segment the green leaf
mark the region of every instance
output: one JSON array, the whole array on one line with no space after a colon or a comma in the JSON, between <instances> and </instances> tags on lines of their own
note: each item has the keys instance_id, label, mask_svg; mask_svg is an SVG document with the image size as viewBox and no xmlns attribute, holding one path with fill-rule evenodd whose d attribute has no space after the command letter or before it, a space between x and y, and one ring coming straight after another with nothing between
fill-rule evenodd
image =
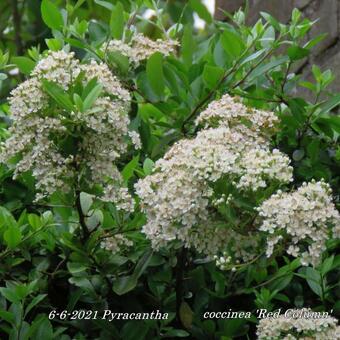
<instances>
[{"instance_id":1,"label":"green leaf","mask_svg":"<svg viewBox=\"0 0 340 340\"><path fill-rule=\"evenodd\" d=\"M240 36L236 33L229 30L225 30L221 36L220 40L222 46L226 52L231 58L235 59L241 55L245 48L245 46Z\"/></svg>"},{"instance_id":2,"label":"green leaf","mask_svg":"<svg viewBox=\"0 0 340 340\"><path fill-rule=\"evenodd\" d=\"M301 16L301 12L296 8L294 8L292 12L291 19L293 23L297 24Z\"/></svg>"},{"instance_id":3,"label":"green leaf","mask_svg":"<svg viewBox=\"0 0 340 340\"><path fill-rule=\"evenodd\" d=\"M143 166L144 174L146 175L150 175L152 173L152 169L153 169L155 163L149 158L146 158L144 161Z\"/></svg>"},{"instance_id":4,"label":"green leaf","mask_svg":"<svg viewBox=\"0 0 340 340\"><path fill-rule=\"evenodd\" d=\"M327 113L339 105L340 105L340 94L334 96L321 106L321 108L320 108L322 113Z\"/></svg>"},{"instance_id":5,"label":"green leaf","mask_svg":"<svg viewBox=\"0 0 340 340\"><path fill-rule=\"evenodd\" d=\"M25 316L39 303L48 295L46 294L40 294L38 295L32 299L32 300L26 308L25 311Z\"/></svg>"},{"instance_id":6,"label":"green leaf","mask_svg":"<svg viewBox=\"0 0 340 340\"><path fill-rule=\"evenodd\" d=\"M193 53L195 49L195 43L193 37L192 26L190 25L186 25L184 29L183 37L182 38L181 48L182 54L181 52L182 58L187 67L189 67L192 65L193 57Z\"/></svg>"},{"instance_id":7,"label":"green leaf","mask_svg":"<svg viewBox=\"0 0 340 340\"><path fill-rule=\"evenodd\" d=\"M76 10L80 7L81 7L83 3L85 3L86 0L78 0L75 5L73 10L75 11Z\"/></svg>"},{"instance_id":8,"label":"green leaf","mask_svg":"<svg viewBox=\"0 0 340 340\"><path fill-rule=\"evenodd\" d=\"M41 4L41 12L42 18L45 23L48 27L52 29L59 30L63 27L64 21L63 23L63 18L58 8L54 3L49 0L43 0Z\"/></svg>"},{"instance_id":9,"label":"green leaf","mask_svg":"<svg viewBox=\"0 0 340 340\"><path fill-rule=\"evenodd\" d=\"M114 282L113 287L113 291L118 295L122 295L132 290L136 287L137 283L137 279L135 276L131 275L132 276L128 276L120 277Z\"/></svg>"},{"instance_id":10,"label":"green leaf","mask_svg":"<svg viewBox=\"0 0 340 340\"><path fill-rule=\"evenodd\" d=\"M138 279L143 273L147 267L152 257L153 253L152 251L147 251L138 262L132 275L128 276L121 277L116 280L113 285L113 290L116 294L121 295L125 294L135 288L138 282Z\"/></svg>"},{"instance_id":11,"label":"green leaf","mask_svg":"<svg viewBox=\"0 0 340 340\"><path fill-rule=\"evenodd\" d=\"M6 243L9 248L13 249L21 242L22 236L20 229L16 226L12 226L7 229L4 234L4 239Z\"/></svg>"},{"instance_id":12,"label":"green leaf","mask_svg":"<svg viewBox=\"0 0 340 340\"><path fill-rule=\"evenodd\" d=\"M72 46L83 49L85 49L89 46L88 45L79 40L71 38L65 38L65 42L71 45Z\"/></svg>"},{"instance_id":13,"label":"green leaf","mask_svg":"<svg viewBox=\"0 0 340 340\"><path fill-rule=\"evenodd\" d=\"M28 220L31 226L35 229L39 229L42 225L41 220L39 216L35 214L29 214L28 216Z\"/></svg>"},{"instance_id":14,"label":"green leaf","mask_svg":"<svg viewBox=\"0 0 340 340\"><path fill-rule=\"evenodd\" d=\"M74 309L75 306L80 298L83 294L83 290L81 289L77 289L76 291L72 293L68 301L67 307L66 308L67 310L71 310Z\"/></svg>"},{"instance_id":15,"label":"green leaf","mask_svg":"<svg viewBox=\"0 0 340 340\"><path fill-rule=\"evenodd\" d=\"M214 88L223 77L224 74L224 70L222 68L214 66L206 65L205 66L203 70L203 79L208 88L210 89Z\"/></svg>"},{"instance_id":16,"label":"green leaf","mask_svg":"<svg viewBox=\"0 0 340 340\"><path fill-rule=\"evenodd\" d=\"M326 37L327 37L328 34L326 33L322 33L324 34L321 34L315 37L306 43L303 47L303 48L308 49L310 49L321 42Z\"/></svg>"},{"instance_id":17,"label":"green leaf","mask_svg":"<svg viewBox=\"0 0 340 340\"><path fill-rule=\"evenodd\" d=\"M192 9L197 13L199 17L208 23L211 23L212 21L212 17L206 6L199 0L190 0L189 3Z\"/></svg>"},{"instance_id":18,"label":"green leaf","mask_svg":"<svg viewBox=\"0 0 340 340\"><path fill-rule=\"evenodd\" d=\"M76 285L76 286L81 288L87 292L88 293L92 293L94 292L94 288L89 279L85 277L78 277L74 276L69 279L69 281L70 283Z\"/></svg>"},{"instance_id":19,"label":"green leaf","mask_svg":"<svg viewBox=\"0 0 340 340\"><path fill-rule=\"evenodd\" d=\"M86 217L85 220L87 226L90 231L94 230L97 227L102 224L104 217L102 212L100 209L97 209L89 211L89 217Z\"/></svg>"},{"instance_id":20,"label":"green leaf","mask_svg":"<svg viewBox=\"0 0 340 340\"><path fill-rule=\"evenodd\" d=\"M325 259L321 266L321 271L322 275L326 275L331 269L332 271L334 259L334 255L331 256Z\"/></svg>"},{"instance_id":21,"label":"green leaf","mask_svg":"<svg viewBox=\"0 0 340 340\"><path fill-rule=\"evenodd\" d=\"M80 263L71 262L67 262L67 267L70 273L73 275L77 276L77 274L82 273L85 271L86 271L87 267Z\"/></svg>"},{"instance_id":22,"label":"green leaf","mask_svg":"<svg viewBox=\"0 0 340 340\"><path fill-rule=\"evenodd\" d=\"M289 57L287 56L280 56L282 57L275 58L269 62L268 63L259 65L250 75L249 82L254 81L260 76L264 74L270 70L277 67L278 66L289 61Z\"/></svg>"},{"instance_id":23,"label":"green leaf","mask_svg":"<svg viewBox=\"0 0 340 340\"><path fill-rule=\"evenodd\" d=\"M0 319L4 320L11 324L13 327L15 324L15 319L12 313L2 310L0 310Z\"/></svg>"},{"instance_id":24,"label":"green leaf","mask_svg":"<svg viewBox=\"0 0 340 340\"><path fill-rule=\"evenodd\" d=\"M15 219L11 213L5 208L0 206L0 228L4 227L16 227L17 225L17 223Z\"/></svg>"},{"instance_id":25,"label":"green leaf","mask_svg":"<svg viewBox=\"0 0 340 340\"><path fill-rule=\"evenodd\" d=\"M150 103L144 103L138 105L138 114L142 119L142 120L146 122L151 118L157 121L161 120L164 116L164 113L161 111L156 107Z\"/></svg>"},{"instance_id":26,"label":"green leaf","mask_svg":"<svg viewBox=\"0 0 340 340\"><path fill-rule=\"evenodd\" d=\"M274 45L273 44L275 41L275 29L271 26L269 26L264 32L260 40L262 48L263 47L265 48L269 48Z\"/></svg>"},{"instance_id":27,"label":"green leaf","mask_svg":"<svg viewBox=\"0 0 340 340\"><path fill-rule=\"evenodd\" d=\"M50 50L54 51L58 51L62 49L63 43L61 39L57 39L53 38L55 39L45 39L46 44Z\"/></svg>"},{"instance_id":28,"label":"green leaf","mask_svg":"<svg viewBox=\"0 0 340 340\"><path fill-rule=\"evenodd\" d=\"M307 267L302 270L301 269L301 274L297 274L297 275L306 279L308 284L312 291L320 297L322 297L321 277L319 272L311 267Z\"/></svg>"},{"instance_id":29,"label":"green leaf","mask_svg":"<svg viewBox=\"0 0 340 340\"><path fill-rule=\"evenodd\" d=\"M61 106L65 110L70 112L74 110L74 109L73 105L68 95L60 86L55 83L46 80L42 80L42 84L45 91L49 94L51 98L53 98L55 102Z\"/></svg>"},{"instance_id":30,"label":"green leaf","mask_svg":"<svg viewBox=\"0 0 340 340\"><path fill-rule=\"evenodd\" d=\"M97 77L93 78L88 82L83 90L81 98L83 102L85 99L93 89L94 88L95 88L98 83L97 80L98 80Z\"/></svg>"},{"instance_id":31,"label":"green leaf","mask_svg":"<svg viewBox=\"0 0 340 340\"><path fill-rule=\"evenodd\" d=\"M310 158L312 162L318 162L319 156L320 145L320 141L319 139L315 139L307 145L307 153Z\"/></svg>"},{"instance_id":32,"label":"green leaf","mask_svg":"<svg viewBox=\"0 0 340 340\"><path fill-rule=\"evenodd\" d=\"M152 89L156 95L161 96L164 92L165 84L163 70L163 56L160 52L155 52L147 61L146 68L146 72L148 80Z\"/></svg>"},{"instance_id":33,"label":"green leaf","mask_svg":"<svg viewBox=\"0 0 340 340\"><path fill-rule=\"evenodd\" d=\"M126 56L125 56L117 51L111 51L107 53L108 58L111 64L115 65L115 66L120 73L125 74L128 72L129 68L129 58Z\"/></svg>"},{"instance_id":34,"label":"green leaf","mask_svg":"<svg viewBox=\"0 0 340 340\"><path fill-rule=\"evenodd\" d=\"M265 12L260 12L261 16L269 23L278 31L282 30L281 29L280 24L274 17L269 14Z\"/></svg>"},{"instance_id":35,"label":"green leaf","mask_svg":"<svg viewBox=\"0 0 340 340\"><path fill-rule=\"evenodd\" d=\"M11 63L15 64L23 74L28 75L29 75L34 68L35 66L35 62L29 58L27 57L21 56L17 56L19 57L12 57L11 59Z\"/></svg>"},{"instance_id":36,"label":"green leaf","mask_svg":"<svg viewBox=\"0 0 340 340\"><path fill-rule=\"evenodd\" d=\"M179 313L180 319L183 325L186 329L190 329L192 327L193 317L194 314L189 305L184 301L183 301L180 306Z\"/></svg>"},{"instance_id":37,"label":"green leaf","mask_svg":"<svg viewBox=\"0 0 340 340\"><path fill-rule=\"evenodd\" d=\"M292 157L295 161L299 161L302 160L305 155L305 153L303 149L298 149L294 151Z\"/></svg>"},{"instance_id":38,"label":"green leaf","mask_svg":"<svg viewBox=\"0 0 340 340\"><path fill-rule=\"evenodd\" d=\"M87 193L83 192L81 192L80 195L80 202L82 211L84 215L87 215L88 212L93 203L93 196Z\"/></svg>"},{"instance_id":39,"label":"green leaf","mask_svg":"<svg viewBox=\"0 0 340 340\"><path fill-rule=\"evenodd\" d=\"M83 107L84 111L85 111L91 108L94 103L101 93L103 88L104 87L100 84L97 84L90 92L85 99L83 103Z\"/></svg>"},{"instance_id":40,"label":"green leaf","mask_svg":"<svg viewBox=\"0 0 340 340\"><path fill-rule=\"evenodd\" d=\"M33 335L32 338L33 339L53 339L53 328L49 320L44 316L43 318L38 321L40 322L35 325L35 323L32 325L29 333L31 334ZM31 333L31 329L33 328L33 332Z\"/></svg>"},{"instance_id":41,"label":"green leaf","mask_svg":"<svg viewBox=\"0 0 340 340\"><path fill-rule=\"evenodd\" d=\"M320 297L322 297L322 288L320 284L316 282L313 278L307 278L307 282L312 291Z\"/></svg>"},{"instance_id":42,"label":"green leaf","mask_svg":"<svg viewBox=\"0 0 340 340\"><path fill-rule=\"evenodd\" d=\"M249 62L257 58L261 55L266 51L266 49L262 49L260 50L255 52L244 59L240 64L240 66L244 65Z\"/></svg>"},{"instance_id":43,"label":"green leaf","mask_svg":"<svg viewBox=\"0 0 340 340\"><path fill-rule=\"evenodd\" d=\"M300 47L300 46L295 45L288 48L287 53L291 61L295 61L301 59L302 59L308 56L310 52L308 49Z\"/></svg>"},{"instance_id":44,"label":"green leaf","mask_svg":"<svg viewBox=\"0 0 340 340\"><path fill-rule=\"evenodd\" d=\"M301 81L299 84L299 85L308 89L312 91L312 92L316 92L317 88L316 85L310 82L305 81Z\"/></svg>"},{"instance_id":45,"label":"green leaf","mask_svg":"<svg viewBox=\"0 0 340 340\"><path fill-rule=\"evenodd\" d=\"M112 11L110 21L110 28L111 36L115 39L121 39L123 34L124 28L124 9L123 5L119 2L117 2L117 3Z\"/></svg>"},{"instance_id":46,"label":"green leaf","mask_svg":"<svg viewBox=\"0 0 340 340\"><path fill-rule=\"evenodd\" d=\"M7 75L4 73L0 73L0 81L6 80L7 79Z\"/></svg>"},{"instance_id":47,"label":"green leaf","mask_svg":"<svg viewBox=\"0 0 340 340\"><path fill-rule=\"evenodd\" d=\"M153 253L151 250L147 250L137 264L133 273L133 276L137 279L141 276L147 267L152 257Z\"/></svg>"},{"instance_id":48,"label":"green leaf","mask_svg":"<svg viewBox=\"0 0 340 340\"><path fill-rule=\"evenodd\" d=\"M122 175L124 180L126 181L133 176L134 171L135 169L138 165L139 159L139 155L137 155L126 165L122 171Z\"/></svg>"},{"instance_id":49,"label":"green leaf","mask_svg":"<svg viewBox=\"0 0 340 340\"><path fill-rule=\"evenodd\" d=\"M338 134L340 134L340 117L338 116L327 115L323 115L319 117L318 118L316 122L316 123L320 123L328 128L329 128L334 132Z\"/></svg>"},{"instance_id":50,"label":"green leaf","mask_svg":"<svg viewBox=\"0 0 340 340\"><path fill-rule=\"evenodd\" d=\"M76 93L74 93L73 96L73 100L77 108L80 112L83 112L84 111L83 102L80 96Z\"/></svg>"},{"instance_id":51,"label":"green leaf","mask_svg":"<svg viewBox=\"0 0 340 340\"><path fill-rule=\"evenodd\" d=\"M16 294L15 289L11 288L9 288L1 287L0 290L1 295L3 296L9 301L13 303L17 303L20 302L20 297Z\"/></svg>"},{"instance_id":52,"label":"green leaf","mask_svg":"<svg viewBox=\"0 0 340 340\"><path fill-rule=\"evenodd\" d=\"M319 82L323 81L322 80L322 73L320 69L317 65L313 65L312 68L312 72L316 81Z\"/></svg>"},{"instance_id":53,"label":"green leaf","mask_svg":"<svg viewBox=\"0 0 340 340\"><path fill-rule=\"evenodd\" d=\"M107 1L97 0L94 1L94 2L99 5L111 11L114 9L114 5L111 3Z\"/></svg>"}]
</instances>

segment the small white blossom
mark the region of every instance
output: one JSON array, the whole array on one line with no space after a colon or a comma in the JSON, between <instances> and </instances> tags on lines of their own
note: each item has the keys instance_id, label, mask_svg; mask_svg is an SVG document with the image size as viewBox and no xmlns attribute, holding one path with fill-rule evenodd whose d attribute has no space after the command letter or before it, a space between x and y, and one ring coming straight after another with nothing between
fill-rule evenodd
<instances>
[{"instance_id":1,"label":"small white blossom","mask_svg":"<svg viewBox=\"0 0 340 340\"><path fill-rule=\"evenodd\" d=\"M143 61L147 59L156 52L159 52L165 56L175 53L176 47L180 44L175 40L169 40L171 39L163 40L161 39L153 40L139 33L134 35L129 43L126 43L120 40L112 40L105 44L102 48L102 52L118 52L127 57L128 57L131 64L136 67Z\"/></svg>"},{"instance_id":2,"label":"small white blossom","mask_svg":"<svg viewBox=\"0 0 340 340\"><path fill-rule=\"evenodd\" d=\"M267 234L267 257L272 255L274 247L281 239L290 240L290 243L287 249L287 253L295 257L300 257L302 265L307 265L312 264L314 267L320 263L322 253L326 248L326 242L332 234L332 226L335 231L340 226L340 215L332 202L331 190L329 185L323 181L318 182L312 181L313 182L303 184L298 190L288 193L278 192L262 203L258 209L261 222L259 229ZM333 238L338 236L333 233Z\"/></svg>"},{"instance_id":3,"label":"small white blossom","mask_svg":"<svg viewBox=\"0 0 340 340\"><path fill-rule=\"evenodd\" d=\"M332 317L322 315L322 312L314 312L308 308L304 308L302 309L292 309L283 314L278 317L269 317L261 319L257 328L257 334L258 340L335 340L340 339L340 328L337 324L337 320Z\"/></svg>"},{"instance_id":4,"label":"small white blossom","mask_svg":"<svg viewBox=\"0 0 340 340\"><path fill-rule=\"evenodd\" d=\"M277 116L273 112L254 109L255 108L250 108L242 104L240 98L231 96L225 93L221 99L211 102L205 110L200 114L196 120L196 125L201 125L206 128L209 127L216 127L220 126L237 127L242 122L258 134L267 136L273 133L276 129L277 124L279 120Z\"/></svg>"},{"instance_id":5,"label":"small white blossom","mask_svg":"<svg viewBox=\"0 0 340 340\"><path fill-rule=\"evenodd\" d=\"M155 163L153 174L139 181L136 186L137 193L141 199L141 206L147 216L148 222L143 228L144 233L152 242L153 247L157 248L164 245L170 240L179 239L188 247L193 247L199 252L211 255L216 254L224 250L232 240L237 238L228 227L217 227L210 208L224 202L229 205L232 201L232 195L226 199L222 196L218 199L212 197L214 193L210 185L222 178L232 183L241 191L255 191L268 186L271 182L288 183L292 180L292 168L289 164L289 158L277 150L271 151L269 145L257 131L263 124L251 130L240 121L238 126L230 127L225 124L214 128L208 128L199 132L194 139L183 139L170 148L163 158ZM236 108L243 112L245 107L236 103ZM238 257L245 259L245 253ZM242 241L234 244L247 244Z\"/></svg>"},{"instance_id":6,"label":"small white blossom","mask_svg":"<svg viewBox=\"0 0 340 340\"><path fill-rule=\"evenodd\" d=\"M101 247L113 253L117 253L124 247L131 247L134 243L128 239L122 234L116 234L114 235L109 237L105 237L103 240L100 244Z\"/></svg>"},{"instance_id":7,"label":"small white blossom","mask_svg":"<svg viewBox=\"0 0 340 340\"><path fill-rule=\"evenodd\" d=\"M49 52L48 56L40 60L32 72L31 75L35 78L40 80L43 79L56 83L61 86L66 90L67 90L71 82L78 76L80 72L79 61L74 58L74 52L67 53L62 50L55 52Z\"/></svg>"},{"instance_id":8,"label":"small white blossom","mask_svg":"<svg viewBox=\"0 0 340 340\"><path fill-rule=\"evenodd\" d=\"M14 177L31 170L36 180L37 200L50 195L59 190L70 192L73 184L81 179L87 182L90 187L99 184L103 186L103 199L117 204L118 209L133 210L134 203L126 188L122 187L123 180L115 163L120 156L127 151L129 136L138 146L138 134L134 131L130 136L128 128L130 123L128 113L130 106L130 94L121 84L117 77L112 74L107 65L93 61L87 64L82 64L75 57L73 52L58 51L49 53L46 57L40 60L32 72L32 77L21 84L11 92L10 105L13 120L13 124L10 129L10 136L4 144L0 159L3 163L19 153L22 159L15 165ZM51 99L44 89L42 84L44 79L56 83L66 91L72 86L82 72L84 86L95 77L104 89L92 107L84 112L65 112L62 108L56 107L50 112ZM77 154L64 154L60 141L71 135L68 129L70 122L81 132L77 146Z\"/></svg>"}]
</instances>

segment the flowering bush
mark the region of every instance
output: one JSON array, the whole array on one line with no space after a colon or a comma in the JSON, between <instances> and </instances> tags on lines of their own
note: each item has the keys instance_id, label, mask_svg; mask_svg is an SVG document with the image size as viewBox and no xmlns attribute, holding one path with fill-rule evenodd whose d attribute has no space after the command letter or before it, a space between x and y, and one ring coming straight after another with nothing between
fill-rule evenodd
<instances>
[{"instance_id":1,"label":"flowering bush","mask_svg":"<svg viewBox=\"0 0 340 340\"><path fill-rule=\"evenodd\" d=\"M72 339L152 339L184 337L199 339L259 338L264 339L336 339L338 330L336 316L340 311L338 300L340 218L338 201L340 168L339 117L331 111L340 104L339 95L326 92L333 74L313 66L314 82L301 81L297 65L321 38L307 39L307 33L314 24L295 9L289 24L282 24L265 12L253 28L246 25L244 12L239 10L225 22L216 22L200 0L181 2L127 1L123 2L87 1L68 2L63 10L50 0L42 0L41 7L42 26L49 32L46 40L28 48L24 55L16 56L11 45L4 46L8 51L0 53L2 112L1 132L0 281L0 338L21 339L53 338ZM255 314L258 309L270 312L285 309L309 312L332 311L333 316L314 320L293 316L261 319L237 317L205 319L205 312L227 310ZM31 4L23 3L21 18L30 20ZM160 310L167 318L135 319L132 315L159 315ZM194 19L197 15L206 22L203 30L196 28ZM308 99L299 94L302 86L310 89ZM14 29L19 40L21 35L16 22ZM110 316L122 314L122 320Z\"/></svg>"},{"instance_id":2,"label":"flowering bush","mask_svg":"<svg viewBox=\"0 0 340 340\"><path fill-rule=\"evenodd\" d=\"M74 53L68 53L62 51L52 52L46 57L40 60L32 72L32 77L24 82L14 89L10 98L10 109L14 122L10 129L11 137L6 140L2 156L4 161L20 153L22 158L15 166L14 179L21 173L31 170L36 180L36 190L41 192L37 199L50 195L59 190L66 192L73 188L79 191L79 186L82 181L91 187L97 184L107 185L104 189L104 199L118 203L118 207L128 194L118 186L123 181L118 170L114 165L114 161L128 148L127 140L129 119L127 113L129 109L130 99L129 92L122 87L118 79L113 75L105 64L99 64L93 60L88 64L81 64L74 57ZM118 185L113 190L108 181ZM138 134L132 131L132 136L136 136L139 145ZM71 101L72 95L75 106ZM64 146L71 143L69 147Z\"/></svg>"}]
</instances>

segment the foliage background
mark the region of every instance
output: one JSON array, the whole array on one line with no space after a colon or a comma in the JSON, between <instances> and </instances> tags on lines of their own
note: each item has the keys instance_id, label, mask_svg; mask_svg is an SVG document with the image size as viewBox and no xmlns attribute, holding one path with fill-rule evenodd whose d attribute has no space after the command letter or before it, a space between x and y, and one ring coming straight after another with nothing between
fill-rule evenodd
<instances>
[{"instance_id":1,"label":"foliage background","mask_svg":"<svg viewBox=\"0 0 340 340\"><path fill-rule=\"evenodd\" d=\"M167 249L154 254L140 230L146 219L139 211L129 215L119 215L112 204L102 205L94 201L93 208L103 211L103 227L122 230L134 239L135 246L118 254L110 254L95 246L96 232L85 242L79 237L78 214L72 196L63 205L57 196L38 204L34 202L34 180L29 173L13 181L11 166L1 164L0 173L1 188L0 193L0 338L23 339L52 338L71 339L152 339L183 337L206 339L254 338L257 319L204 320L202 316L205 311L274 309L309 306L317 310L333 310L333 316L340 313L339 267L340 257L336 253L339 243L330 239L322 265L318 268L302 268L297 260L284 256L269 259L263 258L234 272L222 272L192 251ZM1 130L0 136L4 140L11 122L7 98L10 90L27 77L43 51L69 45L79 58L95 57L98 46L111 37L120 38L123 30L135 26L138 30L155 39L167 34L181 42L177 57L162 58L161 63L149 61L135 71L129 71L124 60L113 58L108 60L113 71L120 73L135 96L130 115L141 135L143 146L141 153L129 154L118 164L131 190L136 180L150 173L153 164L176 140L196 134L192 121L208 102L226 92L243 97L248 105L277 112L282 122L273 144L292 158L296 187L304 181L323 178L332 185L337 206L339 202L340 149L338 142L340 119L331 112L340 104L340 95L328 92L327 87L333 79L331 71L313 67L314 82L302 82L299 76L291 72L295 63L299 63L323 37L315 37L307 43L304 36L313 24L294 10L289 25L283 25L266 13L252 28L244 24L245 13L239 11L226 23L216 22L199 0L181 1L108 1L90 0L44 2L46 9L41 12L41 2L33 0L21 1L1 1L0 8ZM78 309L97 310L109 309L120 312L131 312L159 310L170 313L169 321L121 321L48 319L49 312ZM295 94L298 87L307 88L313 100L309 102ZM194 28L194 14L206 22L204 31ZM148 19L142 16L154 10Z\"/></svg>"}]
</instances>

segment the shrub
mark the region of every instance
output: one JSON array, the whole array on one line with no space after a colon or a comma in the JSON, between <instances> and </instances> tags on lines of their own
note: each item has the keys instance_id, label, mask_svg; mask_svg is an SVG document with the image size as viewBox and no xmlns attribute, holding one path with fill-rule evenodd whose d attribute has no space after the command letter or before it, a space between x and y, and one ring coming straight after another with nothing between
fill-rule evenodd
<instances>
[{"instance_id":1,"label":"shrub","mask_svg":"<svg viewBox=\"0 0 340 340\"><path fill-rule=\"evenodd\" d=\"M316 336L327 339L337 333L335 315L340 312L338 300L340 215L338 211L340 156L339 144L340 118L332 112L340 103L340 96L326 91L334 76L313 66L314 82L306 82L296 73L298 63L307 56L321 37L307 41L307 33L314 23L294 10L289 24L284 25L265 12L253 28L245 25L245 13L240 9L226 22L217 22L199 1L179 2L129 1L120 2L86 1L68 2L66 8L60 8L50 0L43 0L41 6L42 24L50 36L39 45L28 48L25 56L16 56L12 45L5 42L0 56L1 78L3 93L1 134L0 281L0 330L2 338L19 339L55 338L68 339L154 339L179 337L222 339L238 338L291 339ZM311 321L268 317L262 320L261 314L287 310L312 311L334 313L322 320L318 329L313 328ZM206 22L205 30L196 29L193 19L196 14ZM299 96L300 87L309 88L311 101ZM31 4L23 4L22 17L29 19ZM215 318L222 310L227 317Z\"/></svg>"}]
</instances>

